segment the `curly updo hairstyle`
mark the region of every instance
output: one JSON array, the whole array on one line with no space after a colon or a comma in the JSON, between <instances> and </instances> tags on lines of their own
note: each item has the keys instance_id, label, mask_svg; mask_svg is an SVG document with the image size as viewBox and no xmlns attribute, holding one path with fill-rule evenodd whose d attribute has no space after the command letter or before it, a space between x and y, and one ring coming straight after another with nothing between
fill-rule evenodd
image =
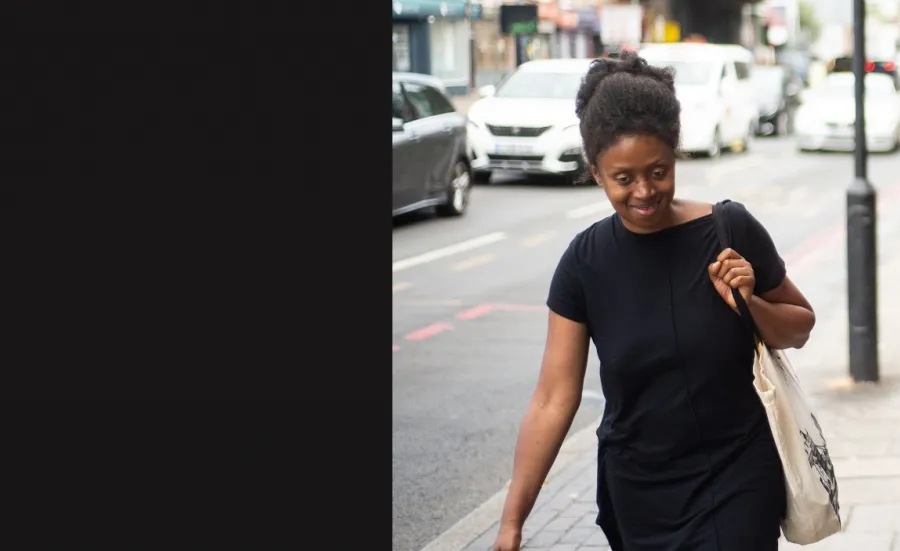
<instances>
[{"instance_id":1,"label":"curly updo hairstyle","mask_svg":"<svg viewBox=\"0 0 900 551\"><path fill-rule=\"evenodd\" d=\"M639 133L654 135L677 152L680 138L680 104L675 95L674 76L672 69L652 66L634 52L625 52L618 58L600 58L593 61L579 89L576 100L576 113L580 121L580 129L586 162L595 166L597 155L616 143L620 137Z\"/></svg>"}]
</instances>

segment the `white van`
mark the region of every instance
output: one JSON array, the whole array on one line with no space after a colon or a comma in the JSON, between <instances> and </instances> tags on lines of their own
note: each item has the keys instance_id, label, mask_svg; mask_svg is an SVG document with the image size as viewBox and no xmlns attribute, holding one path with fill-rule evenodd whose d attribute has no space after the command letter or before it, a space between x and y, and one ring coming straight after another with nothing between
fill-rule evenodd
<instances>
[{"instance_id":1,"label":"white van","mask_svg":"<svg viewBox=\"0 0 900 551\"><path fill-rule=\"evenodd\" d=\"M751 77L755 64L754 56L751 51L740 46L699 43L670 43L666 44L649 44L639 50L639 54L651 65L671 67L675 70L676 93L681 104L681 150L688 153L701 153L713 157L718 156L724 146L734 150L745 151L756 132L759 118L759 110Z\"/></svg>"}]
</instances>

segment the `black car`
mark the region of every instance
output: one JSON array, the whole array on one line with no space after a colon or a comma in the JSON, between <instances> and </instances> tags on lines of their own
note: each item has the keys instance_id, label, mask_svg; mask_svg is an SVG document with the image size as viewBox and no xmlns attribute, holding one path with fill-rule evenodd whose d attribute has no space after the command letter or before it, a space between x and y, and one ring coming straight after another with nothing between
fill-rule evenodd
<instances>
[{"instance_id":1,"label":"black car","mask_svg":"<svg viewBox=\"0 0 900 551\"><path fill-rule=\"evenodd\" d=\"M463 215L468 205L472 179L467 143L467 121L465 116L457 112L445 92L441 81L431 76L407 73L393 73L392 96L393 188L392 212L394 216L429 207L436 207L438 213L447 216Z\"/></svg>"},{"instance_id":2,"label":"black car","mask_svg":"<svg viewBox=\"0 0 900 551\"><path fill-rule=\"evenodd\" d=\"M890 60L870 60L864 61L864 71L867 73L882 73L891 76L895 84L895 88L900 89L900 75L898 75L898 68L895 62ZM829 63L829 73L846 72L853 72L852 61L853 57L837 57Z\"/></svg>"},{"instance_id":3,"label":"black car","mask_svg":"<svg viewBox=\"0 0 900 551\"><path fill-rule=\"evenodd\" d=\"M789 65L758 65L751 74L759 109L758 133L762 135L786 135L792 131L794 114L800 102L799 95L803 88L803 81Z\"/></svg>"}]
</instances>

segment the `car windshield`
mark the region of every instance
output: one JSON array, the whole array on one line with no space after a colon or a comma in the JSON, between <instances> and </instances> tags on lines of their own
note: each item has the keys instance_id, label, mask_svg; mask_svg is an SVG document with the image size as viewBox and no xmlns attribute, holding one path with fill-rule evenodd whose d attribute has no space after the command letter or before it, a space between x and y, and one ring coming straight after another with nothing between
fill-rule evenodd
<instances>
[{"instance_id":1,"label":"car windshield","mask_svg":"<svg viewBox=\"0 0 900 551\"><path fill-rule=\"evenodd\" d=\"M663 67L671 67L675 72L675 85L704 85L709 83L712 77L712 72L713 68L712 64L698 61L655 61L647 60L651 65Z\"/></svg>"},{"instance_id":2,"label":"car windshield","mask_svg":"<svg viewBox=\"0 0 900 551\"><path fill-rule=\"evenodd\" d=\"M579 73L551 72L539 72L519 71L510 76L499 88L496 94L498 98L541 99L561 99L574 101L584 75Z\"/></svg>"}]
</instances>

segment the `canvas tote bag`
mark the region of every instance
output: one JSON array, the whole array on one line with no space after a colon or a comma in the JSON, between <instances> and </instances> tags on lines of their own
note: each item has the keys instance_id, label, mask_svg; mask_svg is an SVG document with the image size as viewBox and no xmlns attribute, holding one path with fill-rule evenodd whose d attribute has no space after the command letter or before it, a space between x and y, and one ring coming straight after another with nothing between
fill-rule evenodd
<instances>
[{"instance_id":1,"label":"canvas tote bag","mask_svg":"<svg viewBox=\"0 0 900 551\"><path fill-rule=\"evenodd\" d=\"M754 339L756 350L754 365L754 387L764 406L783 467L786 481L787 503L786 517L782 520L782 530L786 540L803 545L817 542L841 530L837 482L822 430L801 388L795 373L784 351L771 349L760 337L747 305L738 291L732 290L739 311ZM728 200L714 205L713 214L720 244L723 250L731 246L731 235L726 208Z\"/></svg>"}]
</instances>

